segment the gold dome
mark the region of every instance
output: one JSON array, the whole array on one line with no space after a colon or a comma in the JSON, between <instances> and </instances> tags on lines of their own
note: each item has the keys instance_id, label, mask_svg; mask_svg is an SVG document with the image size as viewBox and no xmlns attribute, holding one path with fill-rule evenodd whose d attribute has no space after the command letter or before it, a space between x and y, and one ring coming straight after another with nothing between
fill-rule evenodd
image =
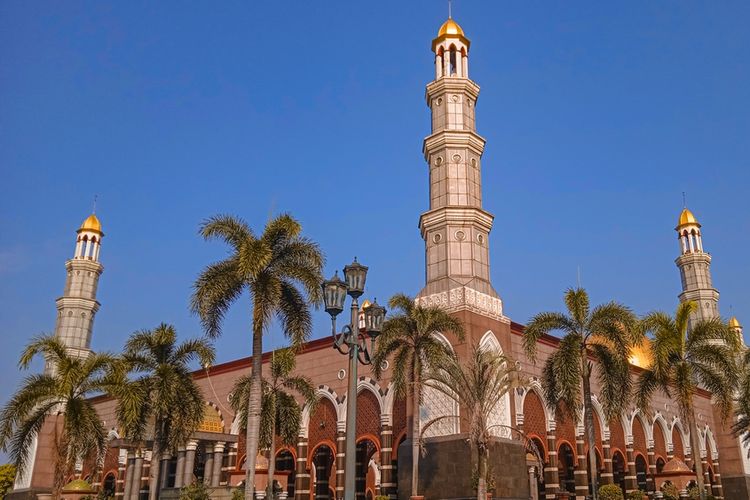
<instances>
[{"instance_id":1,"label":"gold dome","mask_svg":"<svg viewBox=\"0 0 750 500\"><path fill-rule=\"evenodd\" d=\"M91 214L88 218L84 220L79 230L80 231L90 231L95 232L102 233L101 224L99 220L95 214Z\"/></svg>"},{"instance_id":2,"label":"gold dome","mask_svg":"<svg viewBox=\"0 0 750 500\"><path fill-rule=\"evenodd\" d=\"M629 364L646 369L650 367L653 360L652 358L649 339L644 339L641 345L639 346L632 347L629 354Z\"/></svg>"},{"instance_id":3,"label":"gold dome","mask_svg":"<svg viewBox=\"0 0 750 500\"><path fill-rule=\"evenodd\" d=\"M728 323L730 328L742 328L741 325L735 316L732 316L729 321Z\"/></svg>"},{"instance_id":4,"label":"gold dome","mask_svg":"<svg viewBox=\"0 0 750 500\"><path fill-rule=\"evenodd\" d=\"M450 17L440 28L438 33L438 37L449 35L465 36L463 31L461 27Z\"/></svg>"},{"instance_id":5,"label":"gold dome","mask_svg":"<svg viewBox=\"0 0 750 500\"><path fill-rule=\"evenodd\" d=\"M93 488L88 482L82 479L76 479L63 486L62 491L65 492L92 492Z\"/></svg>"},{"instance_id":6,"label":"gold dome","mask_svg":"<svg viewBox=\"0 0 750 500\"><path fill-rule=\"evenodd\" d=\"M701 228L701 226L693 214L688 208L684 208L681 213L679 217L678 224L676 230L686 225L696 225Z\"/></svg>"}]
</instances>

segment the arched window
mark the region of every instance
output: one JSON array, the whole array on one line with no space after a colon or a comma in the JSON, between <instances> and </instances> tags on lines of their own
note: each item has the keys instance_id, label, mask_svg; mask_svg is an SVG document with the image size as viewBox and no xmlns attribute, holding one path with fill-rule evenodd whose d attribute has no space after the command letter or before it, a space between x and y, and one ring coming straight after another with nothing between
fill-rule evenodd
<instances>
[{"instance_id":1,"label":"arched window","mask_svg":"<svg viewBox=\"0 0 750 500\"><path fill-rule=\"evenodd\" d=\"M657 474L660 474L662 471L665 465L665 461L663 458L659 457L656 461L656 468Z\"/></svg>"},{"instance_id":2,"label":"arched window","mask_svg":"<svg viewBox=\"0 0 750 500\"><path fill-rule=\"evenodd\" d=\"M81 247L81 251L79 257L84 258L85 258L87 250L88 242L88 236L85 235L82 240Z\"/></svg>"},{"instance_id":3,"label":"arched window","mask_svg":"<svg viewBox=\"0 0 750 500\"><path fill-rule=\"evenodd\" d=\"M647 463L643 455L638 454L636 457L635 463L636 467L636 478L638 486L638 489L646 491L647 487Z\"/></svg>"},{"instance_id":4,"label":"arched window","mask_svg":"<svg viewBox=\"0 0 750 500\"><path fill-rule=\"evenodd\" d=\"M559 477L561 488L571 493L575 493L575 456L570 445L563 443L560 447L558 452L559 464Z\"/></svg>"},{"instance_id":5,"label":"arched window","mask_svg":"<svg viewBox=\"0 0 750 500\"><path fill-rule=\"evenodd\" d=\"M624 479L625 475L625 461L623 456L620 451L616 451L613 455L612 459L613 475L614 484L619 485L624 492L625 490L625 483Z\"/></svg>"},{"instance_id":6,"label":"arched window","mask_svg":"<svg viewBox=\"0 0 750 500\"><path fill-rule=\"evenodd\" d=\"M114 497L116 489L116 476L112 473L106 475L102 486L102 490L105 497Z\"/></svg>"},{"instance_id":7,"label":"arched window","mask_svg":"<svg viewBox=\"0 0 750 500\"><path fill-rule=\"evenodd\" d=\"M457 62L456 51L455 47L451 46L450 51L449 61L450 67L450 73L448 73L452 76L457 74Z\"/></svg>"}]
</instances>

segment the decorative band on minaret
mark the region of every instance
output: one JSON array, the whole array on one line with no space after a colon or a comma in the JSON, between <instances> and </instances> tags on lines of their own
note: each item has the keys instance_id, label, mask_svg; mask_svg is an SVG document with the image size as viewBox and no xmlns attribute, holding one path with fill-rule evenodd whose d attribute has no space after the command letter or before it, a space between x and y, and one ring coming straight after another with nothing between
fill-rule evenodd
<instances>
[{"instance_id":1,"label":"decorative band on minaret","mask_svg":"<svg viewBox=\"0 0 750 500\"><path fill-rule=\"evenodd\" d=\"M470 309L487 316L503 319L502 302L490 282L489 263L489 234L492 228L493 216L482 208L481 162L485 141L475 130L475 109L480 87L469 78L468 56L470 43L460 26L452 19L448 19L441 27L431 46L435 56L435 79L426 86L426 100L432 115L431 134L424 140L423 153L429 167L430 187L430 210L422 214L419 225L426 249L426 286L417 297L420 302L442 306L449 310Z\"/></svg>"},{"instance_id":2,"label":"decorative band on minaret","mask_svg":"<svg viewBox=\"0 0 750 500\"><path fill-rule=\"evenodd\" d=\"M99 277L103 270L103 266L98 262L103 234L101 224L96 215L92 213L82 224L78 230L74 255L66 264L67 277L63 296L57 299L56 303L58 312L55 330L55 334L67 347L70 353L85 358L90 352L91 337L95 315L100 305L96 298Z\"/></svg>"},{"instance_id":3,"label":"decorative band on minaret","mask_svg":"<svg viewBox=\"0 0 750 500\"><path fill-rule=\"evenodd\" d=\"M699 306L692 319L696 320L714 318L719 316L718 304L719 292L713 287L710 269L711 257L708 253L704 252L701 230L701 225L689 209L685 208L681 212L676 229L678 236L680 255L675 261L680 271L682 286L682 292L679 296L680 302L693 301Z\"/></svg>"}]
</instances>

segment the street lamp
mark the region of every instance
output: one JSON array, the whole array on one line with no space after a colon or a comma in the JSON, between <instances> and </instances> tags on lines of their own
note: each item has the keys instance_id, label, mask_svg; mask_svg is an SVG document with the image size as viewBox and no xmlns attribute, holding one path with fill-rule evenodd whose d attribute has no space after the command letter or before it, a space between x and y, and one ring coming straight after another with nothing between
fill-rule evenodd
<instances>
[{"instance_id":1,"label":"street lamp","mask_svg":"<svg viewBox=\"0 0 750 500\"><path fill-rule=\"evenodd\" d=\"M359 310L358 299L364 292L366 277L368 268L358 263L355 257L353 263L344 267L344 282L339 278L337 272L333 277L322 284L325 307L326 312L330 314L332 321L333 346L340 352L349 356L346 429L345 472L345 481L344 500L355 500L356 436L357 388L357 374L358 362L366 365L371 363L370 353L374 351L376 338L381 332L386 310L375 301L364 309L364 329L359 328ZM336 332L336 316L343 311L345 300L347 294L352 298L350 323L343 326L341 332ZM367 340L369 336L369 347Z\"/></svg>"}]
</instances>

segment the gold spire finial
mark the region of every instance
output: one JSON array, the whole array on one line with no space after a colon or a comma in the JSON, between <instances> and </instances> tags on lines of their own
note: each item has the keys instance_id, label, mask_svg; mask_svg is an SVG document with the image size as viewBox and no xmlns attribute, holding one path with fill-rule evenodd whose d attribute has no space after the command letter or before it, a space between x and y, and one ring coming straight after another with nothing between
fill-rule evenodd
<instances>
[{"instance_id":1,"label":"gold spire finial","mask_svg":"<svg viewBox=\"0 0 750 500\"><path fill-rule=\"evenodd\" d=\"M451 19L452 17L452 0L448 0L448 18Z\"/></svg>"}]
</instances>

